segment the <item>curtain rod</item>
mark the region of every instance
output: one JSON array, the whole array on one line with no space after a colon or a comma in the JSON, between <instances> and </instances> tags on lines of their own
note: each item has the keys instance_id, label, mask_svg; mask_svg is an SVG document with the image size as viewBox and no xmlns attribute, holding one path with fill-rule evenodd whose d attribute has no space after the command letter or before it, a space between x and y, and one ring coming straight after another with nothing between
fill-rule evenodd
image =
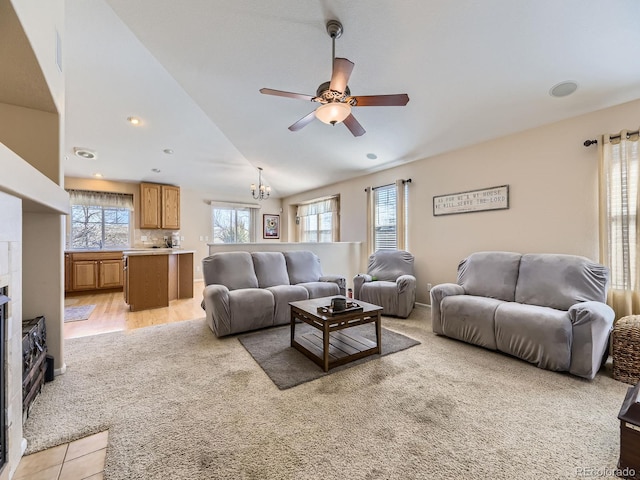
<instances>
[{"instance_id":1,"label":"curtain rod","mask_svg":"<svg viewBox=\"0 0 640 480\"><path fill-rule=\"evenodd\" d=\"M583 145L586 147L588 147L594 144L598 143L597 139L589 140L589 139L585 141ZM636 135L640 133L640 131L636 131L632 132L628 132L626 136L627 140L631 136ZM611 134L610 139L616 139L621 138L621 137L620 133L616 135L612 135Z\"/></svg>"},{"instance_id":2,"label":"curtain rod","mask_svg":"<svg viewBox=\"0 0 640 480\"><path fill-rule=\"evenodd\" d=\"M373 187L368 187L364 189L365 193L370 188L373 190L379 189L380 188L389 187L395 185L395 183L390 183L392 184L389 184ZM412 179L410 178L408 179L403 179L402 181L403 185L408 183L412 183Z\"/></svg>"},{"instance_id":3,"label":"curtain rod","mask_svg":"<svg viewBox=\"0 0 640 480\"><path fill-rule=\"evenodd\" d=\"M107 195L122 196L128 196L133 197L132 193L117 192L103 191L94 190L78 189L64 189L68 193L88 194L92 195L97 194L101 195L103 194Z\"/></svg>"}]
</instances>

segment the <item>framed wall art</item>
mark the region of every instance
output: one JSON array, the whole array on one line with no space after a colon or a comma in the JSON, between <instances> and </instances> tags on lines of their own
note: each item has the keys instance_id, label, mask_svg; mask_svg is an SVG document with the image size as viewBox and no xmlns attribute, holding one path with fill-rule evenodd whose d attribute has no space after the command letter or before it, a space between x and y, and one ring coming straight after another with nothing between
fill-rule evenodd
<instances>
[{"instance_id":1,"label":"framed wall art","mask_svg":"<svg viewBox=\"0 0 640 480\"><path fill-rule=\"evenodd\" d=\"M263 239L280 239L280 216L271 214L263 214Z\"/></svg>"},{"instance_id":2,"label":"framed wall art","mask_svg":"<svg viewBox=\"0 0 640 480\"><path fill-rule=\"evenodd\" d=\"M509 209L509 185L503 185L489 188L443 195L433 197L433 215L435 216L475 212L479 211Z\"/></svg>"}]
</instances>

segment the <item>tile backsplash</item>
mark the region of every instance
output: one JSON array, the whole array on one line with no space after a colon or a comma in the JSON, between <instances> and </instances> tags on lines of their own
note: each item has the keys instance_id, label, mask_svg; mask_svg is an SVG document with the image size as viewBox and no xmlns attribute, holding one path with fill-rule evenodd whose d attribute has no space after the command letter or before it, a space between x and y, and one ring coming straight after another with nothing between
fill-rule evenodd
<instances>
[{"instance_id":1,"label":"tile backsplash","mask_svg":"<svg viewBox=\"0 0 640 480\"><path fill-rule=\"evenodd\" d=\"M173 231L172 230L146 229L135 229L134 234L133 247L137 248L152 247L154 246L165 247L165 237L170 241Z\"/></svg>"}]
</instances>

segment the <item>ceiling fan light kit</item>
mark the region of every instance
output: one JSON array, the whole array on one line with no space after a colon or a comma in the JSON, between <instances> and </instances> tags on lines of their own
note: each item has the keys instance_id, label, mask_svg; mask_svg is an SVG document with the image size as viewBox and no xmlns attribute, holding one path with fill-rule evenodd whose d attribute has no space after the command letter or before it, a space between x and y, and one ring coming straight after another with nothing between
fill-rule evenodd
<instances>
[{"instance_id":1,"label":"ceiling fan light kit","mask_svg":"<svg viewBox=\"0 0 640 480\"><path fill-rule=\"evenodd\" d=\"M322 105L315 110L315 116L324 123L334 125L337 123L343 122L351 113L351 107L345 103L328 103Z\"/></svg>"},{"instance_id":2,"label":"ceiling fan light kit","mask_svg":"<svg viewBox=\"0 0 640 480\"><path fill-rule=\"evenodd\" d=\"M344 122L345 125L354 136L360 136L366 133L364 129L351 113L352 107L377 106L405 106L409 100L408 94L360 96L352 96L347 84L354 66L354 63L345 58L335 58L335 39L340 37L343 32L342 24L336 20L329 20L326 25L327 32L332 40L332 55L333 69L330 81L322 83L318 88L315 96L265 88L260 89L260 93L270 95L307 100L321 104L317 109L291 125L288 130L295 131L299 130L317 118L324 123L333 125Z\"/></svg>"}]
</instances>

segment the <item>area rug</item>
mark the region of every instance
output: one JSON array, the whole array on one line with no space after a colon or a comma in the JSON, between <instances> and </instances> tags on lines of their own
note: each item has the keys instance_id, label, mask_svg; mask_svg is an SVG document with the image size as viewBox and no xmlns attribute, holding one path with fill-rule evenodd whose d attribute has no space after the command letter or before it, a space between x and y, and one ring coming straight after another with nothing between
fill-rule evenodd
<instances>
[{"instance_id":1,"label":"area rug","mask_svg":"<svg viewBox=\"0 0 640 480\"><path fill-rule=\"evenodd\" d=\"M328 372L324 372L320 367L300 352L290 346L290 326L283 326L240 335L238 339L264 371L279 389L283 390L374 359L418 345L419 342L404 335L382 328L382 354L369 356L344 365L333 368ZM349 330L367 339L375 341L375 324L368 324L355 327ZM297 324L296 329L296 336L303 335L312 331L314 327L304 324Z\"/></svg>"},{"instance_id":2,"label":"area rug","mask_svg":"<svg viewBox=\"0 0 640 480\"><path fill-rule=\"evenodd\" d=\"M65 307L64 314L64 322L70 322L77 321L88 320L90 315L96 307L96 305L83 305L81 306L71 306Z\"/></svg>"},{"instance_id":3,"label":"area rug","mask_svg":"<svg viewBox=\"0 0 640 480\"><path fill-rule=\"evenodd\" d=\"M286 390L279 390L235 337L216 338L202 319L66 340L64 345L66 373L45 384L23 427L29 453L109 429L104 479L109 480L201 480L251 479L270 480L353 479L360 480L405 479L453 480L466 479L572 479L614 471L618 459L620 426L617 416L629 385L611 379L610 364L591 381L540 369L521 360L432 334L428 308L416 308L407 320L383 318L384 327L420 341L420 345L327 375Z\"/></svg>"}]
</instances>

